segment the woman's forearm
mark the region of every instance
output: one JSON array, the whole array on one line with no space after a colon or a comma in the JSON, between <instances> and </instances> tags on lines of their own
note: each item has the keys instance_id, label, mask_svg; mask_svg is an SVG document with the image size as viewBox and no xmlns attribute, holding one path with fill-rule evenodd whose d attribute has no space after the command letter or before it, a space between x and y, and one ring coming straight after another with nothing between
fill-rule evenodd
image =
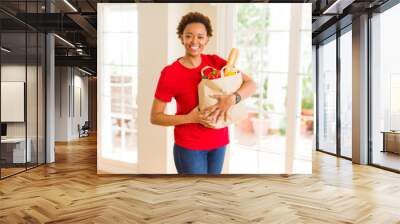
<instances>
[{"instance_id":1,"label":"woman's forearm","mask_svg":"<svg viewBox=\"0 0 400 224\"><path fill-rule=\"evenodd\" d=\"M241 96L242 100L246 98L251 96L256 90L257 89L257 85L255 83L252 79L248 79L250 80L245 80L241 86L236 92Z\"/></svg>"},{"instance_id":2,"label":"woman's forearm","mask_svg":"<svg viewBox=\"0 0 400 224\"><path fill-rule=\"evenodd\" d=\"M158 114L153 114L151 117L151 123L156 125L165 126L175 126L184 124L191 123L187 115L169 115L162 113L156 113Z\"/></svg>"}]
</instances>

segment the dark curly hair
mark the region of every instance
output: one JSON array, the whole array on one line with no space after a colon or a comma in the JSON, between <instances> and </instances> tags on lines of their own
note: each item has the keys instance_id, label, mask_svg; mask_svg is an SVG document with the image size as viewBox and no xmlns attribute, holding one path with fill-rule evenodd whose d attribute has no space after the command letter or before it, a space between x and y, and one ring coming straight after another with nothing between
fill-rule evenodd
<instances>
[{"instance_id":1,"label":"dark curly hair","mask_svg":"<svg viewBox=\"0 0 400 224\"><path fill-rule=\"evenodd\" d=\"M212 29L210 19L206 16L198 12L191 12L182 17L182 18L178 25L177 30L178 37L181 37L186 26L191 23L202 23L205 27L207 32L207 36L210 37L212 36Z\"/></svg>"}]
</instances>

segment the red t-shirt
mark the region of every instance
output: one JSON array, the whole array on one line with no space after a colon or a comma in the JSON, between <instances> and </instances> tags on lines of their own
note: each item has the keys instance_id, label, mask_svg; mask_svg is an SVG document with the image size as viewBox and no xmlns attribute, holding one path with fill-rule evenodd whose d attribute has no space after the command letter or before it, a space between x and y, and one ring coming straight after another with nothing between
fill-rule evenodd
<instances>
[{"instance_id":1,"label":"red t-shirt","mask_svg":"<svg viewBox=\"0 0 400 224\"><path fill-rule=\"evenodd\" d=\"M201 56L202 60L201 64L195 68L189 68L185 67L177 60L163 69L160 76L155 94L155 98L165 102L170 102L172 98L175 98L177 105L177 110L176 115L183 115L188 113L198 105L198 85L201 80L201 69L205 66L210 66L219 69L226 65L226 61L218 56L202 54ZM229 143L228 128L215 129L207 128L197 123L190 123L192 124L177 125L174 129L175 144L193 150L208 150L223 146Z\"/></svg>"}]
</instances>

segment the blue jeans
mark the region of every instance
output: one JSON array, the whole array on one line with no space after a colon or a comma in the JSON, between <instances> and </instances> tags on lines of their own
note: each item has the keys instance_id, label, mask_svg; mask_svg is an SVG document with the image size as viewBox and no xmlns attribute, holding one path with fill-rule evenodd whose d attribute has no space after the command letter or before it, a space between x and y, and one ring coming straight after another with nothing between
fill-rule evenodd
<instances>
[{"instance_id":1,"label":"blue jeans","mask_svg":"<svg viewBox=\"0 0 400 224\"><path fill-rule=\"evenodd\" d=\"M226 146L224 146L210 150L192 150L184 148L175 144L174 145L174 159L176 168L179 174L220 174L222 169L225 154Z\"/></svg>"}]
</instances>

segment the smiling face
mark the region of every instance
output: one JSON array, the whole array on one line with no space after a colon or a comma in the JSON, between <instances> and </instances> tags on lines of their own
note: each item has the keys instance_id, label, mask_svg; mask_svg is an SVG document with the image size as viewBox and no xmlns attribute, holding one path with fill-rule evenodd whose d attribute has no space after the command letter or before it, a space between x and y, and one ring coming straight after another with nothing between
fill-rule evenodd
<instances>
[{"instance_id":1,"label":"smiling face","mask_svg":"<svg viewBox=\"0 0 400 224\"><path fill-rule=\"evenodd\" d=\"M206 27L201 23L191 23L187 25L186 26L181 37L180 38L185 48L186 54L187 55L193 57L201 56L200 55L203 51L205 47L208 42L208 39Z\"/></svg>"}]
</instances>

